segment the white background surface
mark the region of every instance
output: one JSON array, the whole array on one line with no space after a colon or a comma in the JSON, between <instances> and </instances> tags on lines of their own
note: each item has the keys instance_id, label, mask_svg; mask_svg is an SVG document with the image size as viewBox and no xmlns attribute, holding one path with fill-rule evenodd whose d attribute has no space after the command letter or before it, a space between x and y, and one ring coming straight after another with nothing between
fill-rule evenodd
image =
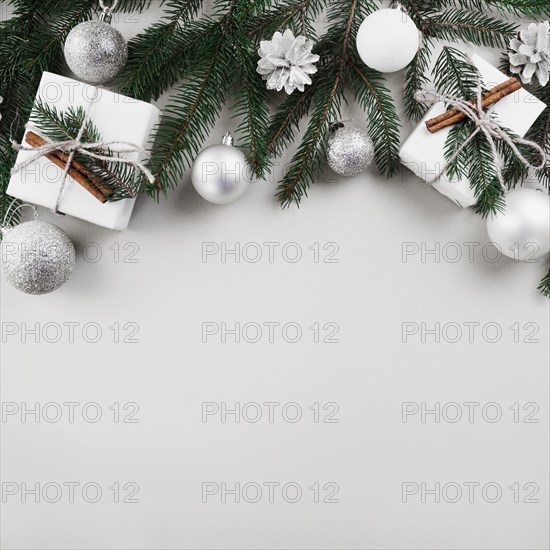
<instances>
[{"instance_id":1,"label":"white background surface","mask_svg":"<svg viewBox=\"0 0 550 550\"><path fill-rule=\"evenodd\" d=\"M281 211L273 197L275 183L258 182L240 202L223 208L208 204L198 197L187 180L158 205L142 196L127 231L118 234L71 218L55 218L43 209L40 216L63 227L77 244L77 267L71 280L61 290L44 297L25 296L2 283L2 328L17 326L20 332L2 342L2 400L19 404L79 402L74 423L69 422L66 408L58 423L13 415L2 421L2 478L4 483L81 483L71 504L66 490L57 504L9 495L2 507L2 549L280 548L461 549L548 548L548 413L549 305L535 289L547 265L486 261L481 248L488 243L484 221L470 210L462 210L409 174L386 182L373 169L366 175L346 181L318 182L299 210ZM220 343L220 336L201 341L202 323L295 322L303 328L302 340L291 345L276 331L274 344L265 335L259 343ZM473 423L467 420L467 408L460 422L402 420L402 403L496 402L503 410L500 422L488 423L477 406ZM279 403L273 424L265 416L257 423L201 417L203 402ZM280 243L272 264L265 255L257 264L214 256L203 262L202 243ZM202 483L281 483L270 504L266 486L260 502L236 502L231 494L223 504L220 494L202 500ZM457 504L415 495L402 503L402 483L459 483L465 492ZM416 335L402 342L403 323L434 324L458 323L465 332L457 343ZM57 344L20 335L23 328L77 322L73 344L66 328ZM432 249L456 242L463 256L454 264L437 255L401 257L405 241ZM313 343L309 325L338 323L338 343ZM109 485L137 483L139 503L115 503ZM110 325L137 323L139 343L114 343ZM158 9L117 24L130 37L159 17ZM537 503L514 503L511 484L538 483ZM310 405L337 402L337 423L314 422ZM337 503L315 503L310 485L338 483ZM114 403L138 403L137 423L113 422ZM337 243L337 263L313 262L312 244ZM537 403L536 423L514 422L511 404ZM294 424L281 418L282 404L294 401L302 406L303 418ZM281 496L280 487L291 481L304 490L300 501L291 505ZM296 264L284 260L279 251L288 242L299 243L304 255ZM95 505L83 500L81 486L90 482L101 485L103 496ZM104 417L95 424L82 419L82 404L98 402ZM503 488L500 502L488 503L480 489L490 481ZM98 343L86 343L81 328L95 322L104 330ZM491 344L480 332L486 323L496 323L502 330L500 341ZM213 143L235 124L226 112L208 142ZM399 98L403 74L396 74L388 81ZM480 483L470 504L464 482ZM103 253L99 262L85 261L83 251ZM464 323L480 323L471 343ZM514 342L513 323L519 323L521 343ZM470 262L466 243L479 243ZM537 343L524 342L534 325ZM115 263L112 246L121 248L121 261ZM122 262L134 250L137 263ZM448 259L457 251L447 245ZM403 138L412 128L405 122ZM487 57L496 63L498 52Z\"/></svg>"}]
</instances>

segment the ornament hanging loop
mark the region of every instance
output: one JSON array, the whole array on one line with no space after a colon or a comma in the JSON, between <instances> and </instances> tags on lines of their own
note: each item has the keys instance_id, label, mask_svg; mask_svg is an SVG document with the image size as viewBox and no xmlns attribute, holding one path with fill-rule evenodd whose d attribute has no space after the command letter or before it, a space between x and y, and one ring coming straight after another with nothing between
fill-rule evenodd
<instances>
[{"instance_id":1,"label":"ornament hanging loop","mask_svg":"<svg viewBox=\"0 0 550 550\"><path fill-rule=\"evenodd\" d=\"M234 139L230 132L228 131L222 138L221 142L223 145L232 146L234 142Z\"/></svg>"},{"instance_id":2,"label":"ornament hanging loop","mask_svg":"<svg viewBox=\"0 0 550 550\"><path fill-rule=\"evenodd\" d=\"M103 11L100 15L100 21L110 24L112 21L113 13L116 8L118 4L119 0L111 0L108 6L106 5L104 0L99 0L99 5Z\"/></svg>"}]
</instances>

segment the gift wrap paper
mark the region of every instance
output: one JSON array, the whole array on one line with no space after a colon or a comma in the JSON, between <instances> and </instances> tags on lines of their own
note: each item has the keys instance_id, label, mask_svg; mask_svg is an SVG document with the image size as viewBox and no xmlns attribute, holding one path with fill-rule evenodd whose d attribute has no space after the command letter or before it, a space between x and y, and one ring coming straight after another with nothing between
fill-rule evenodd
<instances>
[{"instance_id":1,"label":"gift wrap paper","mask_svg":"<svg viewBox=\"0 0 550 550\"><path fill-rule=\"evenodd\" d=\"M451 128L446 128L434 134L430 134L425 124L426 121L445 112L445 104L441 102L433 106L403 145L400 151L401 162L423 180L428 181L432 180L442 171L446 164L444 153L444 146ZM502 126L509 129L519 136L523 138L528 131L547 106L523 88L499 101L494 107L494 112ZM448 197L463 208L475 205L477 201L467 178L450 181L445 173L438 182L432 184L439 192ZM486 87L491 88L507 80L507 76L475 53L471 58L472 62L478 70Z\"/></svg>"},{"instance_id":2,"label":"gift wrap paper","mask_svg":"<svg viewBox=\"0 0 550 550\"><path fill-rule=\"evenodd\" d=\"M65 111L70 107L87 109L91 106L91 120L99 131L104 141L126 141L148 149L151 131L160 119L160 111L150 104L54 74L45 72L42 77L37 98L55 108L58 112ZM113 202L101 203L68 175L59 204L59 211L104 227L117 230L124 230L128 225L136 198L124 199ZM44 156L12 176L7 190L8 194L23 201L54 209L60 190L63 171ZM28 151L19 151L16 163L21 163L35 154ZM143 161L143 155L138 152L120 155L134 161ZM116 151L117 146L111 146L112 151Z\"/></svg>"}]
</instances>

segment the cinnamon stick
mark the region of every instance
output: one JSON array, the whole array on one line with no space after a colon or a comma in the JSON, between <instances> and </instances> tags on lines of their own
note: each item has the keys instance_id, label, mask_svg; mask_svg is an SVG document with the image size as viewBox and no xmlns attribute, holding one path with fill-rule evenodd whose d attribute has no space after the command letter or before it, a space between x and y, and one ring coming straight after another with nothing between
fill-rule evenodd
<instances>
[{"instance_id":1,"label":"cinnamon stick","mask_svg":"<svg viewBox=\"0 0 550 550\"><path fill-rule=\"evenodd\" d=\"M93 195L98 200L102 203L107 202L107 196L113 192L112 188L104 183L102 179L98 176L84 167L82 164L77 161L73 160L67 174ZM69 155L61 151L56 150L46 155L46 158L65 171L68 161ZM48 143L41 137L32 131L28 131L25 138L27 143L33 147L39 147Z\"/></svg>"},{"instance_id":2,"label":"cinnamon stick","mask_svg":"<svg viewBox=\"0 0 550 550\"><path fill-rule=\"evenodd\" d=\"M486 108L496 103L505 97L514 93L522 87L521 83L515 78L511 78L488 91L482 96L482 107ZM443 129L453 125L465 119L466 115L457 109L453 108L439 116L425 122L429 133L435 133ZM475 101L469 101L470 104L475 105Z\"/></svg>"}]
</instances>

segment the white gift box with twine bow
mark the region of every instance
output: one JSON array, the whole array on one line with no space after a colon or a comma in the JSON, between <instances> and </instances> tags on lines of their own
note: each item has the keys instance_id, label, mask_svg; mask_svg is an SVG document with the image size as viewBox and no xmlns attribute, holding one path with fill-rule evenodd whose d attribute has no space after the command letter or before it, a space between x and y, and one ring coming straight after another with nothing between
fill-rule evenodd
<instances>
[{"instance_id":1,"label":"white gift box with twine bow","mask_svg":"<svg viewBox=\"0 0 550 550\"><path fill-rule=\"evenodd\" d=\"M434 134L430 133L425 125L427 121L445 112L445 103L438 103L431 107L423 119L402 146L400 152L401 162L424 181L430 182L439 176L447 163L444 154L444 147L451 128L446 128ZM493 110L502 126L509 129L522 139L547 106L523 88L513 94L502 99L494 106ZM463 208L470 207L476 204L477 200L467 178L451 180L446 174L442 174L438 181L430 184L436 189ZM477 68L486 87L490 88L506 81L510 78L476 54L472 54L471 59L473 65Z\"/></svg>"},{"instance_id":2,"label":"white gift box with twine bow","mask_svg":"<svg viewBox=\"0 0 550 550\"><path fill-rule=\"evenodd\" d=\"M89 113L90 119L101 135L104 142L129 142L142 149L148 148L151 132L160 119L160 111L153 105L51 73L45 72L42 77L37 95L37 99L61 112L70 108L82 108ZM14 171L7 190L8 194L23 201L46 207L76 217L107 228L117 230L127 229L136 198L127 198L116 201L101 203L87 190L69 176L63 181L64 171L49 160L44 155L18 171ZM143 152L137 151L125 152L119 155L131 162L144 162ZM18 154L15 166L22 165L35 156L32 151L21 150Z\"/></svg>"}]
</instances>

